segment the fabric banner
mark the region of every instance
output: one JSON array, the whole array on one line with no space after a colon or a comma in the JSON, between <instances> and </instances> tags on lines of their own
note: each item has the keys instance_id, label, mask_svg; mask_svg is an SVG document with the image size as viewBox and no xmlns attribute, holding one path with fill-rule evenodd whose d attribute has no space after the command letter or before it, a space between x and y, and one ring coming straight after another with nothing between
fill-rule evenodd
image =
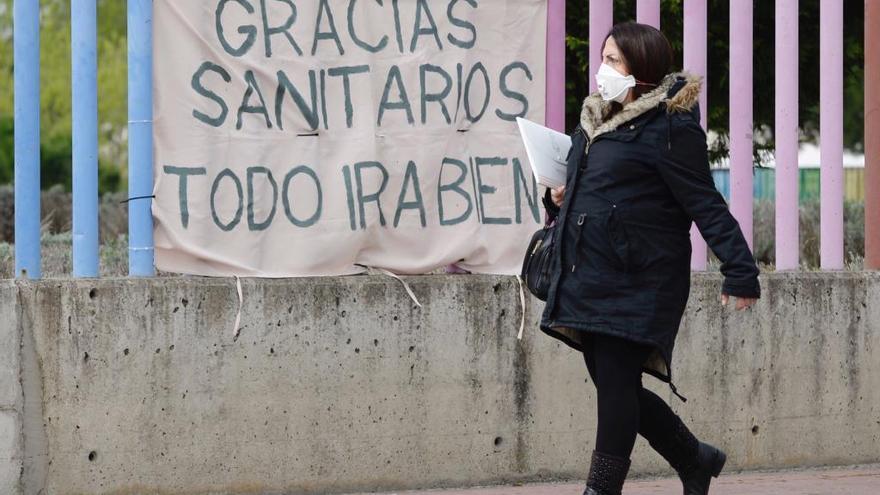
<instances>
[{"instance_id":1,"label":"fabric banner","mask_svg":"<svg viewBox=\"0 0 880 495\"><path fill-rule=\"evenodd\" d=\"M372 266L404 274L424 273L452 263L476 273L516 274L530 236L543 220L540 191L533 178L514 118L544 122L546 0L154 0L155 247L159 270L202 275L275 277L354 274Z\"/></svg>"}]
</instances>

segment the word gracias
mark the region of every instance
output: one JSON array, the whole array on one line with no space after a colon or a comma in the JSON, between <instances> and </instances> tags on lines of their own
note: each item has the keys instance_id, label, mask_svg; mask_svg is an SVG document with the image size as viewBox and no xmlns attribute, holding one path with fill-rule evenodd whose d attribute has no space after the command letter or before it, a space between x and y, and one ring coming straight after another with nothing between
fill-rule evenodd
<instances>
[{"instance_id":1,"label":"word gracias","mask_svg":"<svg viewBox=\"0 0 880 495\"><path fill-rule=\"evenodd\" d=\"M423 125L428 123L431 107L447 125L458 122L461 111L468 122L475 123L483 118L493 100L493 89L502 95L503 101L496 103L494 114L501 120L512 121L529 113L528 96L513 89L534 78L527 63L512 60L493 75L481 61L466 67L460 63L451 68L425 63L418 66L419 88L407 87L399 64L384 68L378 76L384 79L383 92L373 119L380 128L390 111L402 111L408 125L416 125L416 109L420 110L417 120ZM285 70L274 71L273 92L268 92L267 82L258 80L253 70L245 70L239 83L244 88L236 112L235 129L243 129L245 115L254 115L268 129L284 130L285 100L288 94L312 132L322 126L328 131L331 126L327 93L341 92L344 100L345 126L352 129L355 119L355 109L362 107L353 88L368 85L378 69L366 64L350 65L301 71L294 78ZM299 13L293 0L220 0L215 11L216 36L226 54L236 58L259 56L271 59L278 50L276 41L283 45L287 57L290 51L302 57L305 53L292 32ZM372 43L363 40L357 29L357 0L349 0L347 12L348 40L359 50L370 53L396 50L399 54L414 53L422 42L439 52L449 49L471 50L477 42L478 32L474 24L456 15L463 8L477 9L477 0L449 0L446 11L449 23L459 31L446 33L445 44L427 0L416 0L411 38L405 43L398 0L364 0L392 18L393 33L384 34ZM218 63L204 61L191 78L191 89L206 99L205 107L193 109L192 115L196 120L213 127L223 127L229 119L230 105L219 93L224 86L234 82L230 71ZM351 54L351 46L343 44L329 0L320 0L311 37L311 56L330 50L333 57ZM289 17L278 23L268 13L267 2L287 5ZM246 13L252 24L229 23L227 10L234 7ZM274 96L274 102L267 102L267 95Z\"/></svg>"}]
</instances>

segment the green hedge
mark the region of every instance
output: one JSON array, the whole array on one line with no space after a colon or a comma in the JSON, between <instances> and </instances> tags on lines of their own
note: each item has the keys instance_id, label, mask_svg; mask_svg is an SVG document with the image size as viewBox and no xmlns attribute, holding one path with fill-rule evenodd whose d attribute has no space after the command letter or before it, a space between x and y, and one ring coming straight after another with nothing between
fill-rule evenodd
<instances>
[{"instance_id":1,"label":"green hedge","mask_svg":"<svg viewBox=\"0 0 880 495\"><path fill-rule=\"evenodd\" d=\"M72 138L70 134L62 133L42 137L40 148L41 156L41 185L44 190L59 184L65 191L70 191L72 186ZM0 184L12 183L14 176L14 119L10 116L1 116L0 121ZM118 166L101 162L99 166L99 190L103 193L118 192L122 184L122 175Z\"/></svg>"}]
</instances>

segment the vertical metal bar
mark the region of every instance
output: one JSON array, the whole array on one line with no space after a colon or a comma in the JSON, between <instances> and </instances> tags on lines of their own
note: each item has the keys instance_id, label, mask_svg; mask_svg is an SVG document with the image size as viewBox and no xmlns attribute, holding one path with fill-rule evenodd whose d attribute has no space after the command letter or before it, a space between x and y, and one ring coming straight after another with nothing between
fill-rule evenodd
<instances>
[{"instance_id":1,"label":"vertical metal bar","mask_svg":"<svg viewBox=\"0 0 880 495\"><path fill-rule=\"evenodd\" d=\"M865 0L865 59L864 63L865 75L865 167L864 176L865 220L865 269L880 270L880 32L877 28L880 24L880 3L876 0Z\"/></svg>"},{"instance_id":2,"label":"vertical metal bar","mask_svg":"<svg viewBox=\"0 0 880 495\"><path fill-rule=\"evenodd\" d=\"M97 7L96 0L72 0L71 7L72 92L73 166L73 271L75 277L97 277L99 261L98 204L98 121L97 98Z\"/></svg>"},{"instance_id":3,"label":"vertical metal bar","mask_svg":"<svg viewBox=\"0 0 880 495\"><path fill-rule=\"evenodd\" d=\"M546 126L561 132L565 131L565 59L566 55L565 38L566 34L565 17L565 0L549 0L548 11L546 57L547 62L546 75Z\"/></svg>"},{"instance_id":4,"label":"vertical metal bar","mask_svg":"<svg viewBox=\"0 0 880 495\"><path fill-rule=\"evenodd\" d=\"M37 279L41 277L40 212L40 41L39 2L35 0L15 0L13 6L14 70L14 145L15 217L15 271L17 277Z\"/></svg>"},{"instance_id":5,"label":"vertical metal bar","mask_svg":"<svg viewBox=\"0 0 880 495\"><path fill-rule=\"evenodd\" d=\"M749 246L753 246L753 80L753 5L751 1L730 0L730 113L731 211L739 223Z\"/></svg>"},{"instance_id":6,"label":"vertical metal bar","mask_svg":"<svg viewBox=\"0 0 880 495\"><path fill-rule=\"evenodd\" d=\"M703 78L704 82L699 101L701 112L701 125L707 130L707 91L706 87L707 69L707 45L708 41L707 20L707 0L684 0L684 27L683 38L684 46L683 65L684 69ZM691 232L692 250L691 269L697 271L704 271L707 267L707 246L696 225L692 225Z\"/></svg>"},{"instance_id":7,"label":"vertical metal bar","mask_svg":"<svg viewBox=\"0 0 880 495\"><path fill-rule=\"evenodd\" d=\"M798 123L798 72L799 68L798 59L799 42L798 37L798 0L776 0L775 91L776 104L775 113L776 160L775 175L775 206L776 224L775 228L776 266L777 270L793 270L799 267L799 205L798 176L799 172L798 153L799 146L798 141L799 128Z\"/></svg>"},{"instance_id":8,"label":"vertical metal bar","mask_svg":"<svg viewBox=\"0 0 880 495\"><path fill-rule=\"evenodd\" d=\"M638 23L650 25L660 30L660 0L637 0L637 11L636 18Z\"/></svg>"},{"instance_id":9,"label":"vertical metal bar","mask_svg":"<svg viewBox=\"0 0 880 495\"><path fill-rule=\"evenodd\" d=\"M155 275L154 258L153 223L151 209L152 201L148 198L153 194L152 81L153 70L152 29L152 0L128 0L128 64L129 154L129 197L143 199L133 199L128 203L129 213L129 275L148 277Z\"/></svg>"},{"instance_id":10,"label":"vertical metal bar","mask_svg":"<svg viewBox=\"0 0 880 495\"><path fill-rule=\"evenodd\" d=\"M613 24L613 0L590 0L589 5L589 48L590 52L589 69L589 81L591 94L597 90L595 76L602 62L601 50L606 36L611 29Z\"/></svg>"},{"instance_id":11,"label":"vertical metal bar","mask_svg":"<svg viewBox=\"0 0 880 495\"><path fill-rule=\"evenodd\" d=\"M708 106L707 102L708 66L707 56L708 34L708 13L707 0L684 0L684 29L683 33L684 51L684 69L703 78L703 88L701 92L699 102L701 110L701 125L707 130Z\"/></svg>"},{"instance_id":12,"label":"vertical metal bar","mask_svg":"<svg viewBox=\"0 0 880 495\"><path fill-rule=\"evenodd\" d=\"M838 0L822 0L820 4L820 174L820 216L821 220L820 237L820 260L821 268L831 270L844 268L843 239L843 27L843 3Z\"/></svg>"}]
</instances>

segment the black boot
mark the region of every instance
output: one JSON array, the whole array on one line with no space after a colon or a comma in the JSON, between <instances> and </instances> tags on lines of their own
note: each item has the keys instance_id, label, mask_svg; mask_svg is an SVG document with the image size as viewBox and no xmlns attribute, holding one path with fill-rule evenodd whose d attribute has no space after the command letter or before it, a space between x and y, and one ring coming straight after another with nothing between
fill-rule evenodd
<instances>
[{"instance_id":1,"label":"black boot","mask_svg":"<svg viewBox=\"0 0 880 495\"><path fill-rule=\"evenodd\" d=\"M677 421L672 429L658 438L649 439L650 444L676 471L683 484L683 495L708 495L711 477L718 477L726 461L726 454L716 447L700 442L690 431L680 419L676 417Z\"/></svg>"},{"instance_id":2,"label":"black boot","mask_svg":"<svg viewBox=\"0 0 880 495\"><path fill-rule=\"evenodd\" d=\"M627 475L630 465L630 460L594 451L592 457L589 475L587 481L587 487L583 495L621 495L623 485Z\"/></svg>"},{"instance_id":3,"label":"black boot","mask_svg":"<svg viewBox=\"0 0 880 495\"><path fill-rule=\"evenodd\" d=\"M705 443L699 442L698 453L696 460L693 464L678 472L684 488L684 495L708 495L710 483L712 477L718 477L726 461L726 454L718 448Z\"/></svg>"}]
</instances>

